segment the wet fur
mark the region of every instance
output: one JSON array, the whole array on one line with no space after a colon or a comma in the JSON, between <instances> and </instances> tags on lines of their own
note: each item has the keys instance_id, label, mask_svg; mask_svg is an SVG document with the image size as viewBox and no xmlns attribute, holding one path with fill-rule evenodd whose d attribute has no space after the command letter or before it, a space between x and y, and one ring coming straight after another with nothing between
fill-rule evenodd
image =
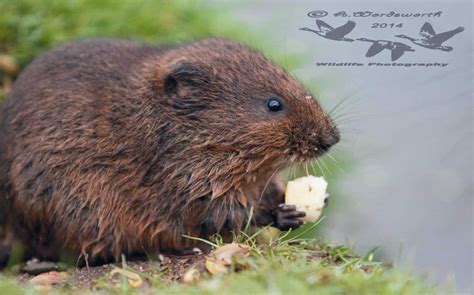
<instances>
[{"instance_id":1,"label":"wet fur","mask_svg":"<svg viewBox=\"0 0 474 295\"><path fill-rule=\"evenodd\" d=\"M249 217L250 208L254 207L253 224L265 225L273 223L271 210L283 201L283 186L277 177L263 190L274 172L296 162L307 161L321 154L339 139L337 129L315 100L305 98L307 92L301 84L258 52L239 43L219 38L211 38L176 47L151 47L127 41L109 40L84 40L60 47L44 54L27 67L16 82L0 113L0 203L0 216L27 248L27 254L47 259L55 259L64 251L87 258L92 263L111 261L125 255L162 251L180 251L196 244L182 235L206 237L215 233L228 235L231 230L240 231ZM282 114L271 114L265 108L265 100L274 93L284 99L287 107Z\"/></svg>"}]
</instances>

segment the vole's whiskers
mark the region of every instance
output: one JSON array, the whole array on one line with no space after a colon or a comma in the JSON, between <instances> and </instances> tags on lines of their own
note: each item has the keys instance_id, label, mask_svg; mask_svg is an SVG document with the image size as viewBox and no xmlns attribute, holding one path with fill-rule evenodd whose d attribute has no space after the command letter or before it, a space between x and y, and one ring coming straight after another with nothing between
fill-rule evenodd
<instances>
[{"instance_id":1,"label":"vole's whiskers","mask_svg":"<svg viewBox=\"0 0 474 295\"><path fill-rule=\"evenodd\" d=\"M274 171L269 178L265 184L264 188L263 189L259 198L258 202L259 204L265 192L267 187L272 179L275 175L281 166L282 165L280 165L276 167Z\"/></svg>"},{"instance_id":2,"label":"vole's whiskers","mask_svg":"<svg viewBox=\"0 0 474 295\"><path fill-rule=\"evenodd\" d=\"M352 122L358 121L368 116L365 112L356 111L360 108L358 108L366 98L363 98L357 94L359 94L363 88L359 87L352 91L341 99L328 113L333 121L340 131L351 131L348 133L352 133L352 131L358 131L355 129L350 129L354 127Z\"/></svg>"},{"instance_id":3,"label":"vole's whiskers","mask_svg":"<svg viewBox=\"0 0 474 295\"><path fill-rule=\"evenodd\" d=\"M336 110L339 110L342 105L343 107L343 105L349 98L353 97L354 94L348 94L339 101L328 113L329 116L333 116L331 115L335 114Z\"/></svg>"},{"instance_id":4,"label":"vole's whiskers","mask_svg":"<svg viewBox=\"0 0 474 295\"><path fill-rule=\"evenodd\" d=\"M320 166L319 161L316 160L315 162L317 165L320 171L324 178L326 178L326 176L322 168L321 169L321 164Z\"/></svg>"},{"instance_id":5,"label":"vole's whiskers","mask_svg":"<svg viewBox=\"0 0 474 295\"><path fill-rule=\"evenodd\" d=\"M346 173L346 171L342 168L341 167L335 157L334 157L328 152L327 154L328 158L332 160L334 164L341 172Z\"/></svg>"},{"instance_id":6,"label":"vole's whiskers","mask_svg":"<svg viewBox=\"0 0 474 295\"><path fill-rule=\"evenodd\" d=\"M361 90L362 88L357 89L359 90L352 91L341 99L328 113L329 116L335 115L336 113L336 111L340 111L344 109L347 105L348 107L347 101L348 103L350 98L354 98Z\"/></svg>"},{"instance_id":7,"label":"vole's whiskers","mask_svg":"<svg viewBox=\"0 0 474 295\"><path fill-rule=\"evenodd\" d=\"M315 161L313 161L309 164L311 165L311 170L313 175L316 174L315 163Z\"/></svg>"},{"instance_id":8,"label":"vole's whiskers","mask_svg":"<svg viewBox=\"0 0 474 295\"><path fill-rule=\"evenodd\" d=\"M294 166L292 166L292 172L291 179L292 179L296 178L298 167L298 165Z\"/></svg>"},{"instance_id":9,"label":"vole's whiskers","mask_svg":"<svg viewBox=\"0 0 474 295\"><path fill-rule=\"evenodd\" d=\"M338 130L342 133L347 133L347 131L350 131L351 133L362 134L363 132L363 131L359 129L353 128L342 127L338 126Z\"/></svg>"},{"instance_id":10,"label":"vole's whiskers","mask_svg":"<svg viewBox=\"0 0 474 295\"><path fill-rule=\"evenodd\" d=\"M339 125L342 123L352 122L359 119L363 118L363 114L362 113L358 113L352 112L353 113L340 114L342 115L335 116L332 118L334 122L338 125Z\"/></svg>"},{"instance_id":11,"label":"vole's whiskers","mask_svg":"<svg viewBox=\"0 0 474 295\"><path fill-rule=\"evenodd\" d=\"M322 166L326 169L327 173L332 176L332 172L331 171L327 166L324 160L324 158L320 158Z\"/></svg>"}]
</instances>

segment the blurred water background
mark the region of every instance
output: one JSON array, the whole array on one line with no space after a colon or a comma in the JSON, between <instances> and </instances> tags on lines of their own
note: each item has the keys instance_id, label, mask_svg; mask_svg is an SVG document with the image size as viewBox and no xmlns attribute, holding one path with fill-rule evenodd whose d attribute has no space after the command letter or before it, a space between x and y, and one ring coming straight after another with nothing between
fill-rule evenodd
<instances>
[{"instance_id":1,"label":"blurred water background","mask_svg":"<svg viewBox=\"0 0 474 295\"><path fill-rule=\"evenodd\" d=\"M473 288L473 92L472 1L458 1L278 1L232 6L236 18L271 40L271 50L290 52L300 57L298 67L290 71L315 88L321 102L329 110L344 98L339 110L343 139L339 147L350 166L338 172L335 183L329 183L337 192L332 201L332 207L324 222L324 237L330 241L352 242L361 254L378 245L378 257L411 266L420 273L427 273L432 280L441 283L453 277L459 289L467 292ZM427 49L411 44L416 51L406 53L396 62L411 63L449 63L444 67L395 67L317 66L316 62L373 62L390 63L389 52L383 52L369 59L364 56L370 44L363 42L341 42L325 39L312 33L298 30L302 27L317 28L314 18L307 17L307 12L321 10L329 12L324 20L335 27L344 24L348 19L336 18L331 14L341 11L407 12L442 12L441 17L393 19L383 18L352 18L358 25L348 36L409 42L392 36L399 33L416 37L425 21L431 22L437 34L461 26L466 29L444 43L454 48L451 52ZM370 29L374 22L403 24L403 28Z\"/></svg>"}]
</instances>

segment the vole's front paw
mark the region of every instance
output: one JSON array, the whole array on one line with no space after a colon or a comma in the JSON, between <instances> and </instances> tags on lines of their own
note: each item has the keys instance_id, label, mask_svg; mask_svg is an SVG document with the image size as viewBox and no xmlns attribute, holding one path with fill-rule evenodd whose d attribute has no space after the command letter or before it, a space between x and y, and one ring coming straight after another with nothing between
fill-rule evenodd
<instances>
[{"instance_id":1,"label":"vole's front paw","mask_svg":"<svg viewBox=\"0 0 474 295\"><path fill-rule=\"evenodd\" d=\"M273 226L283 231L286 231L290 229L295 229L299 227L304 223L298 219L307 215L304 211L297 211L295 205L281 204L272 212L275 219Z\"/></svg>"}]
</instances>

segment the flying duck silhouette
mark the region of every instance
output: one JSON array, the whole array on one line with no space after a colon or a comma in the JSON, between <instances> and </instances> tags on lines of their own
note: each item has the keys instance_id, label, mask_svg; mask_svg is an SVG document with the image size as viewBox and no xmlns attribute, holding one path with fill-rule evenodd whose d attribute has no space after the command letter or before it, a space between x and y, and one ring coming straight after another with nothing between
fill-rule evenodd
<instances>
[{"instance_id":1,"label":"flying duck silhouette","mask_svg":"<svg viewBox=\"0 0 474 295\"><path fill-rule=\"evenodd\" d=\"M319 35L327 39L338 41L346 41L351 42L355 40L348 38L344 37L351 32L354 28L356 24L354 21L347 21L347 23L339 27L334 28L325 22L321 20L316 20L316 25L318 26L318 30L314 30L306 27L299 29L305 31L310 31Z\"/></svg>"},{"instance_id":2,"label":"flying duck silhouette","mask_svg":"<svg viewBox=\"0 0 474 295\"><path fill-rule=\"evenodd\" d=\"M462 26L455 29L441 33L436 34L431 24L426 21L421 28L419 34L422 37L417 39L402 34L398 35L395 35L395 37L404 38L409 40L413 43L420 46L431 49L436 49L449 52L454 49L449 46L442 46L441 44L451 38L455 35L465 30Z\"/></svg>"},{"instance_id":3,"label":"flying duck silhouette","mask_svg":"<svg viewBox=\"0 0 474 295\"><path fill-rule=\"evenodd\" d=\"M373 43L368 50L365 57L371 57L376 55L385 49L391 50L391 61L395 61L401 57L406 51L416 51L404 43L385 40L374 40L363 38L359 38L355 40L371 42Z\"/></svg>"}]
</instances>

